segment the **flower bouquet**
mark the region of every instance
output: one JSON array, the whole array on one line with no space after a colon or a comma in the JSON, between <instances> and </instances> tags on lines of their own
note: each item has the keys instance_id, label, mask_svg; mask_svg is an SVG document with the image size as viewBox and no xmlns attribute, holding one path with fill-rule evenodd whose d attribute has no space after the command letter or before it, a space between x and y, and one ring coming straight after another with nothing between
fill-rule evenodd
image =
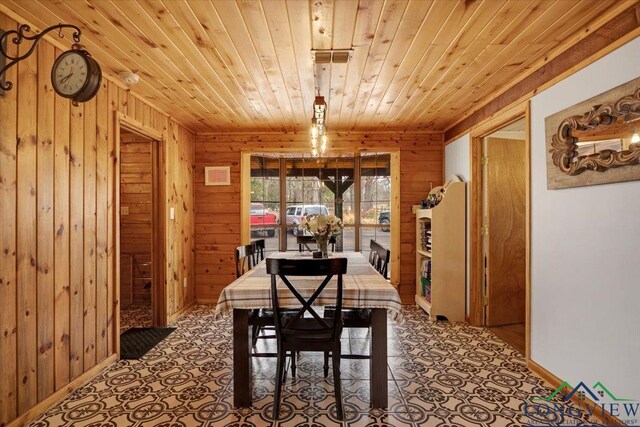
<instances>
[{"instance_id":1,"label":"flower bouquet","mask_svg":"<svg viewBox=\"0 0 640 427\"><path fill-rule=\"evenodd\" d=\"M311 233L315 240L319 249L322 253L322 258L328 258L328 242L331 237L339 234L343 228L342 220L334 215L317 215L312 217L303 219L301 222L303 229Z\"/></svg>"}]
</instances>

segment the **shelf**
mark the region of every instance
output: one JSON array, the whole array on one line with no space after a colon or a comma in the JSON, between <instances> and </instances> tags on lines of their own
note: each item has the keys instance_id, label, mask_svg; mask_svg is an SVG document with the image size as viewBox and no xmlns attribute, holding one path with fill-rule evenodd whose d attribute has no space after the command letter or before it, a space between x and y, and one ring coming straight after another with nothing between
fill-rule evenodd
<instances>
[{"instance_id":1,"label":"shelf","mask_svg":"<svg viewBox=\"0 0 640 427\"><path fill-rule=\"evenodd\" d=\"M430 320L434 321L438 318L445 318L451 321L465 321L466 249L466 208L465 204L466 196L465 182L453 182L447 186L446 194L438 205L431 209L416 209L415 275L415 304L429 314ZM422 279L424 264L430 262L430 273L431 285L429 302L422 294ZM441 187L432 188L433 193L440 191Z\"/></svg>"},{"instance_id":2,"label":"shelf","mask_svg":"<svg viewBox=\"0 0 640 427\"><path fill-rule=\"evenodd\" d=\"M431 311L431 303L426 300L426 298L418 294L415 295L415 300L416 304L424 310L430 315Z\"/></svg>"},{"instance_id":3,"label":"shelf","mask_svg":"<svg viewBox=\"0 0 640 427\"><path fill-rule=\"evenodd\" d=\"M432 217L432 209L417 209L416 212L417 217L420 219L431 219Z\"/></svg>"},{"instance_id":4,"label":"shelf","mask_svg":"<svg viewBox=\"0 0 640 427\"><path fill-rule=\"evenodd\" d=\"M429 251L421 250L423 249L419 249L418 248L417 253L425 257L427 257L431 258L432 256L431 252Z\"/></svg>"}]
</instances>

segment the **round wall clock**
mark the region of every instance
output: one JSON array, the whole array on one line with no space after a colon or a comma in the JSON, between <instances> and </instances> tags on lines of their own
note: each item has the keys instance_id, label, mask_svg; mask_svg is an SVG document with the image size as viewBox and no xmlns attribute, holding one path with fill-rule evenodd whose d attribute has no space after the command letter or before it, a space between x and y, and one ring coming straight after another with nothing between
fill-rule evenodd
<instances>
[{"instance_id":1,"label":"round wall clock","mask_svg":"<svg viewBox=\"0 0 640 427\"><path fill-rule=\"evenodd\" d=\"M55 62L52 68L51 76L53 88L60 96L71 99L75 105L81 102L85 102L93 98L99 90L102 76L100 67L96 61L85 50L77 49L72 49L61 54Z\"/></svg>"}]
</instances>

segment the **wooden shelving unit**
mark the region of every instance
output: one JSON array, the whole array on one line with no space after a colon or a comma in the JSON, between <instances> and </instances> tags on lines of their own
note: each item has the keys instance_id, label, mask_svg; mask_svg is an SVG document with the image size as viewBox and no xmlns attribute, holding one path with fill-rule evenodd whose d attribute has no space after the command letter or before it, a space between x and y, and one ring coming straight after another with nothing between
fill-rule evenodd
<instances>
[{"instance_id":1,"label":"wooden shelving unit","mask_svg":"<svg viewBox=\"0 0 640 427\"><path fill-rule=\"evenodd\" d=\"M446 192L440 203L432 209L415 209L416 219L416 304L429 314L432 321L444 318L450 321L465 321L466 253L466 185L462 182L452 182L446 188ZM430 297L423 295L422 279L423 263L426 259L431 261L431 274ZM439 191L442 187L435 187L431 193Z\"/></svg>"}]
</instances>

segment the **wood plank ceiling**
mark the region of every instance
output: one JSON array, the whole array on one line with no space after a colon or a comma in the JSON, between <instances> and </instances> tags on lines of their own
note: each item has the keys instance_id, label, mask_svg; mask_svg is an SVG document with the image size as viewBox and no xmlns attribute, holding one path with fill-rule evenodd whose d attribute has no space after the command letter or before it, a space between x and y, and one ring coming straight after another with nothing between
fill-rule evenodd
<instances>
[{"instance_id":1,"label":"wood plank ceiling","mask_svg":"<svg viewBox=\"0 0 640 427\"><path fill-rule=\"evenodd\" d=\"M459 0L285 0L136 0L0 0L1 4L41 28L62 22L78 24L84 31L82 42L103 67L103 71L114 76L127 69L139 73L142 81L131 89L195 131L295 131L308 129L316 86L311 49L353 48L353 59L347 64L332 64L321 75L320 93L328 99L328 130L445 130L503 90L511 86L637 1L633 0Z\"/></svg>"}]
</instances>

